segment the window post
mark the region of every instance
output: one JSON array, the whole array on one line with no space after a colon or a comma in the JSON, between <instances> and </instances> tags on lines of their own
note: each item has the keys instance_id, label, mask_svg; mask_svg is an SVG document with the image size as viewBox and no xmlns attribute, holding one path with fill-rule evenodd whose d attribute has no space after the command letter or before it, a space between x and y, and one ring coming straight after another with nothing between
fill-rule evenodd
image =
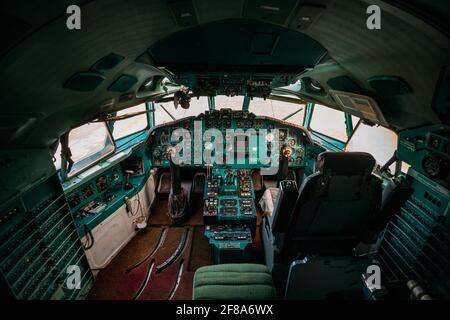
<instances>
[{"instance_id":1,"label":"window post","mask_svg":"<svg viewBox=\"0 0 450 320\"><path fill-rule=\"evenodd\" d=\"M349 138L352 136L353 132L353 127L352 118L351 114L350 114L346 112L345 115L346 131L348 139Z\"/></svg>"},{"instance_id":2,"label":"window post","mask_svg":"<svg viewBox=\"0 0 450 320\"><path fill-rule=\"evenodd\" d=\"M304 128L305 126L308 130L310 129L310 125L315 104L311 102L308 102L306 105L305 115L304 120Z\"/></svg>"},{"instance_id":3,"label":"window post","mask_svg":"<svg viewBox=\"0 0 450 320\"><path fill-rule=\"evenodd\" d=\"M152 101L150 102L146 102L146 109L151 112L148 112L148 117L147 117L149 125L150 128L154 126L155 121L155 117L154 113L155 111L154 106L154 102Z\"/></svg>"},{"instance_id":4,"label":"window post","mask_svg":"<svg viewBox=\"0 0 450 320\"><path fill-rule=\"evenodd\" d=\"M246 95L245 97L244 95L243 106L242 108L244 112L248 112L249 108L250 101L250 97Z\"/></svg>"},{"instance_id":5,"label":"window post","mask_svg":"<svg viewBox=\"0 0 450 320\"><path fill-rule=\"evenodd\" d=\"M208 104L209 110L215 110L215 97L213 96L208 96Z\"/></svg>"}]
</instances>

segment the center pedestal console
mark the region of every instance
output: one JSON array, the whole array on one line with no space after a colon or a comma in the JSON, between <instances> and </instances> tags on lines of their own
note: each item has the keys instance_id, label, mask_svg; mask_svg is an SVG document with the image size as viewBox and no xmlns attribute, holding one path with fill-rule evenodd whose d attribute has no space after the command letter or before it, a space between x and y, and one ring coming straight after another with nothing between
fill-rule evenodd
<instances>
[{"instance_id":1,"label":"center pedestal console","mask_svg":"<svg viewBox=\"0 0 450 320\"><path fill-rule=\"evenodd\" d=\"M206 227L205 234L211 246L215 263L245 262L249 260L251 243L256 231L256 210L254 198L254 190L251 175L251 170L215 169L208 175L205 187L204 198L203 216Z\"/></svg>"}]
</instances>

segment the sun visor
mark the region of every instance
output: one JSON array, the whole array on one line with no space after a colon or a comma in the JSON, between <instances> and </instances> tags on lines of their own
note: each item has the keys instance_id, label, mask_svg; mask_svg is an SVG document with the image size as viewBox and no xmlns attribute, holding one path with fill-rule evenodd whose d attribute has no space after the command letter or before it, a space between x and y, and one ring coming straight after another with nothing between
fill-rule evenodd
<instances>
[{"instance_id":1,"label":"sun visor","mask_svg":"<svg viewBox=\"0 0 450 320\"><path fill-rule=\"evenodd\" d=\"M358 117L383 126L389 126L381 112L379 107L375 100L368 96L356 94L348 92L332 90L329 90L329 92L342 109L345 112Z\"/></svg>"}]
</instances>

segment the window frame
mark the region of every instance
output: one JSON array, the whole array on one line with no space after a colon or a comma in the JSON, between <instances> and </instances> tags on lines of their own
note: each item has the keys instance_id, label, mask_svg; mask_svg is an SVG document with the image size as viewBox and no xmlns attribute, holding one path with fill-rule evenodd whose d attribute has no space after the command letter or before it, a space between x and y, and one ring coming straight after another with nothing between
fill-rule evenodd
<instances>
[{"instance_id":1,"label":"window frame","mask_svg":"<svg viewBox=\"0 0 450 320\"><path fill-rule=\"evenodd\" d=\"M66 172L66 169L62 166L63 159L61 156L61 166L60 170L64 181L69 180L79 175L100 162L106 158L110 156L116 152L116 144L107 121L100 121L96 123L103 123L106 128L107 135L111 139L113 148L112 150L94 161L76 171L74 171ZM68 134L69 134L69 139L68 141L69 145L69 149L70 147L70 132L85 125L94 122L87 122L82 124L71 129Z\"/></svg>"}]
</instances>

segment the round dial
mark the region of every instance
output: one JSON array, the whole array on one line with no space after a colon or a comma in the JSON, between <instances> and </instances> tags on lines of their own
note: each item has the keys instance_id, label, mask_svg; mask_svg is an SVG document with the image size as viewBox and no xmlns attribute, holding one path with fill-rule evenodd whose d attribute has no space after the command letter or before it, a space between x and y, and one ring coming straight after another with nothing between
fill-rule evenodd
<instances>
[{"instance_id":1,"label":"round dial","mask_svg":"<svg viewBox=\"0 0 450 320\"><path fill-rule=\"evenodd\" d=\"M297 157L302 157L304 153L304 150L300 148L296 150L296 153Z\"/></svg>"},{"instance_id":2,"label":"round dial","mask_svg":"<svg viewBox=\"0 0 450 320\"><path fill-rule=\"evenodd\" d=\"M296 142L295 139L291 139L288 141L288 145L291 147L295 146Z\"/></svg>"},{"instance_id":3,"label":"round dial","mask_svg":"<svg viewBox=\"0 0 450 320\"><path fill-rule=\"evenodd\" d=\"M177 151L176 147L170 146L168 146L166 150L166 156L168 160L172 157L176 155Z\"/></svg>"},{"instance_id":4,"label":"round dial","mask_svg":"<svg viewBox=\"0 0 450 320\"><path fill-rule=\"evenodd\" d=\"M292 148L288 147L286 147L283 152L283 155L287 157L291 157L292 156L294 152Z\"/></svg>"},{"instance_id":5,"label":"round dial","mask_svg":"<svg viewBox=\"0 0 450 320\"><path fill-rule=\"evenodd\" d=\"M427 155L423 160L423 168L426 174L432 177L435 177L439 175L441 171L441 162L439 158L433 155Z\"/></svg>"},{"instance_id":6,"label":"round dial","mask_svg":"<svg viewBox=\"0 0 450 320\"><path fill-rule=\"evenodd\" d=\"M161 157L161 153L159 149L155 149L153 152L153 156L155 159L159 159Z\"/></svg>"}]
</instances>

